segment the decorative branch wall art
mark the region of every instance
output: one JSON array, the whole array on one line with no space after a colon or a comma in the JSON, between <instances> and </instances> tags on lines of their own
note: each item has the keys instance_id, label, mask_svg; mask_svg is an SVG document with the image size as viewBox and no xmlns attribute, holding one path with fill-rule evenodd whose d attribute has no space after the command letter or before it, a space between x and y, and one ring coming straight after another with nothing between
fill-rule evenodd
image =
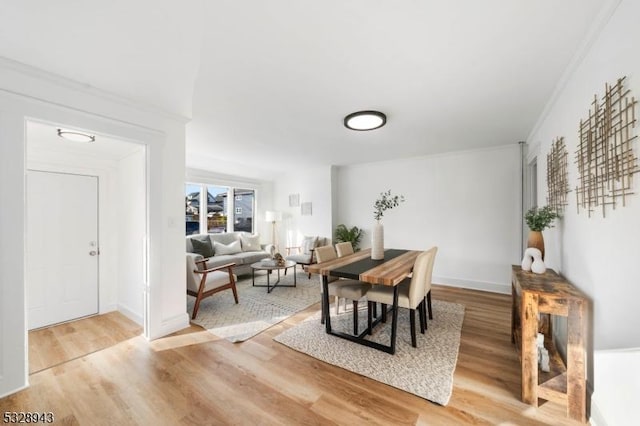
<instances>
[{"instance_id":1,"label":"decorative branch wall art","mask_svg":"<svg viewBox=\"0 0 640 426\"><path fill-rule=\"evenodd\" d=\"M576 162L578 167L579 181L576 190L577 210L585 209L590 217L595 208L601 208L603 217L605 217L606 206L611 206L614 210L618 205L625 206L626 198L632 194L633 175L640 170L633 148L633 142L637 137L633 131L636 123L635 108L637 102L634 97L629 97L630 91L623 86L626 77L622 77L612 86L606 83L604 97L599 100L597 95L594 96L588 119L580 121L579 141L576 153Z\"/></svg>"},{"instance_id":2,"label":"decorative branch wall art","mask_svg":"<svg viewBox=\"0 0 640 426\"><path fill-rule=\"evenodd\" d=\"M569 188L567 162L568 154L563 137L559 137L552 143L551 150L547 156L547 203L554 211L560 215L562 214L567 203L567 195L570 191Z\"/></svg>"}]
</instances>

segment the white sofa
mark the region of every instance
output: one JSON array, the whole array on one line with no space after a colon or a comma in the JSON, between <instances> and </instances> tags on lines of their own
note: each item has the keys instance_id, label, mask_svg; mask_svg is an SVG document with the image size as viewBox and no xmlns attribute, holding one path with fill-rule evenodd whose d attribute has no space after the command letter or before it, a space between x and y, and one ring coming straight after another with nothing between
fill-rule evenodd
<instances>
[{"instance_id":1,"label":"white sofa","mask_svg":"<svg viewBox=\"0 0 640 426\"><path fill-rule=\"evenodd\" d=\"M195 252L192 240L197 239L201 241L209 238L213 252L213 256L207 258L206 265L207 269L233 262L237 265L234 268L234 274L239 275L251 273L250 265L263 259L272 257L275 251L273 244L260 244L252 246L246 243L251 241L251 237L257 237L246 232L228 232L230 233L212 234L202 234L190 235L186 237L186 262L188 287L194 286L196 289L198 285L194 276L193 271L198 268L194 262L205 257ZM240 249L237 253L225 254L226 251L235 251L239 245ZM254 238L253 242L258 240Z\"/></svg>"}]
</instances>

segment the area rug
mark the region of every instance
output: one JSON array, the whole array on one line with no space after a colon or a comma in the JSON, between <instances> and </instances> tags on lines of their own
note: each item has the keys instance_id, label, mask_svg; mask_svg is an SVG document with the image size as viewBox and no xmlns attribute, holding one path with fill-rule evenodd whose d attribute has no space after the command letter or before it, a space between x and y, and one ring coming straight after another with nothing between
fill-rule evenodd
<instances>
[{"instance_id":1,"label":"area rug","mask_svg":"<svg viewBox=\"0 0 640 426\"><path fill-rule=\"evenodd\" d=\"M191 322L203 327L213 334L233 342L241 342L250 338L302 310L320 301L320 284L317 276L312 276L310 280L305 272L297 272L297 287L290 287L278 286L269 294L266 287L253 287L251 276L241 276L236 284L239 300L239 304L235 304L231 290L226 290L202 300L196 319ZM288 276L281 275L280 284L293 285L293 275L290 270ZM256 275L256 284L266 285L266 273L259 271ZM192 313L195 298L188 296L188 312ZM277 276L274 272L270 278L272 284L277 280Z\"/></svg>"},{"instance_id":2,"label":"area rug","mask_svg":"<svg viewBox=\"0 0 640 426\"><path fill-rule=\"evenodd\" d=\"M453 386L453 376L457 361L464 310L464 305L433 300L433 320L428 320L428 329L424 335L420 334L418 316L416 312L417 340L417 349L411 346L408 309L399 309L396 348L396 353L392 355L333 336L326 334L318 314L276 336L274 340L301 352L323 361L400 389L441 405L446 405L450 398ZM332 328L349 333L352 332L352 313L348 312L335 316L332 309ZM368 339L389 345L391 316L387 323L378 325ZM366 327L366 310L361 310L359 323Z\"/></svg>"}]
</instances>

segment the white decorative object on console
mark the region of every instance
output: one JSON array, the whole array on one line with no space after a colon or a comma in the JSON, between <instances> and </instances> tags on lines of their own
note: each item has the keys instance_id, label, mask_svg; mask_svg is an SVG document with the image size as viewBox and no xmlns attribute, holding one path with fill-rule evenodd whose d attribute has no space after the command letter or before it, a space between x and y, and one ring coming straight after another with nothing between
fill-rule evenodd
<instances>
[{"instance_id":1,"label":"white decorative object on console","mask_svg":"<svg viewBox=\"0 0 640 426\"><path fill-rule=\"evenodd\" d=\"M542 274L546 271L546 267L542 258L542 254L540 250L536 248L530 247L525 250L524 256L522 260L521 266L524 271L531 271L537 274Z\"/></svg>"}]
</instances>

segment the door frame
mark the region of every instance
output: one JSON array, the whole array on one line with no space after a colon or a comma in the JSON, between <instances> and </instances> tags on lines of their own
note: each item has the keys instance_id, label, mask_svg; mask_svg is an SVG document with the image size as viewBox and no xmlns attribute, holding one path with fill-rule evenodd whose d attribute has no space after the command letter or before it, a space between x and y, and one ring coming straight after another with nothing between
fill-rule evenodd
<instances>
[{"instance_id":1,"label":"door frame","mask_svg":"<svg viewBox=\"0 0 640 426\"><path fill-rule=\"evenodd\" d=\"M84 130L99 137L105 137L134 145L142 149L144 172L140 183L144 188L144 208L139 214L144 218L143 241L142 283L142 301L139 312L130 312L124 305L121 310L118 295L118 269L114 267L118 261L117 254L119 243L110 242L109 235L116 235L118 224L111 213L119 203L115 196L118 178L119 168L114 166L115 161L105 161L97 156L95 160L90 159L86 162L78 161L73 164L69 164L57 158L53 160L41 156L31 157L28 150L29 136L26 131L27 123L32 122L41 123L55 127L74 128L74 126L44 120L25 117L25 160L24 169L25 177L28 170L91 176L98 177L98 223L99 247L101 251L98 273L98 314L118 310L143 326L143 335L150 340L150 305L149 277L150 263L149 251L150 219L150 158L152 154L149 143L97 131ZM26 210L23 215L26 227ZM26 256L23 264L26 269ZM28 304L25 298L25 311ZM69 156L77 155L71 152ZM26 228L24 237L26 242Z\"/></svg>"}]
</instances>

